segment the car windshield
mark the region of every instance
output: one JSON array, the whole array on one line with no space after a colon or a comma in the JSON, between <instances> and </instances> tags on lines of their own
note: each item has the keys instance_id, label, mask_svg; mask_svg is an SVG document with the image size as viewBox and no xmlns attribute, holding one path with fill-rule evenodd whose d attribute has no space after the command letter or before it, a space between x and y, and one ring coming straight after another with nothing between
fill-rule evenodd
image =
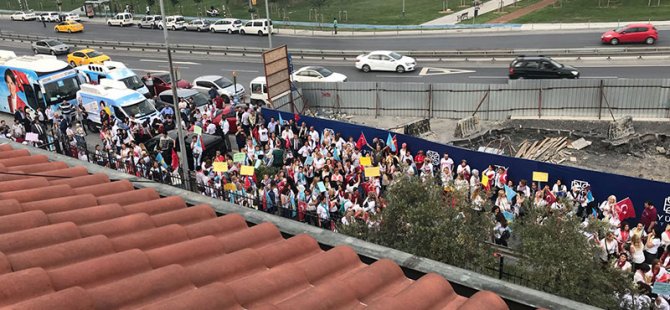
<instances>
[{"instance_id":1,"label":"car windshield","mask_svg":"<svg viewBox=\"0 0 670 310\"><path fill-rule=\"evenodd\" d=\"M333 74L333 72L326 68L322 67L315 67L314 70L316 71L324 77L327 77Z\"/></svg>"},{"instance_id":2,"label":"car windshield","mask_svg":"<svg viewBox=\"0 0 670 310\"><path fill-rule=\"evenodd\" d=\"M233 82L228 79L224 77L218 79L213 82L214 83L221 88L226 88L230 86L232 86Z\"/></svg>"},{"instance_id":3,"label":"car windshield","mask_svg":"<svg viewBox=\"0 0 670 310\"><path fill-rule=\"evenodd\" d=\"M563 66L562 64L558 63L555 61L551 59L547 60L553 65L558 68L562 68Z\"/></svg>"},{"instance_id":4,"label":"car windshield","mask_svg":"<svg viewBox=\"0 0 670 310\"><path fill-rule=\"evenodd\" d=\"M88 52L87 55L89 58L93 58L98 57L103 55L102 53L95 51L90 51L92 52Z\"/></svg>"},{"instance_id":5,"label":"car windshield","mask_svg":"<svg viewBox=\"0 0 670 310\"><path fill-rule=\"evenodd\" d=\"M396 60L400 60L402 57L403 56L395 52L391 52L390 54L389 52L389 56L395 59Z\"/></svg>"},{"instance_id":6,"label":"car windshield","mask_svg":"<svg viewBox=\"0 0 670 310\"><path fill-rule=\"evenodd\" d=\"M618 33L620 33L627 29L627 27L623 26L625 27L620 27L615 29L614 31Z\"/></svg>"},{"instance_id":7,"label":"car windshield","mask_svg":"<svg viewBox=\"0 0 670 310\"><path fill-rule=\"evenodd\" d=\"M45 43L50 46L56 46L63 45L63 43L55 40L49 40L51 41L46 41Z\"/></svg>"},{"instance_id":8,"label":"car windshield","mask_svg":"<svg viewBox=\"0 0 670 310\"><path fill-rule=\"evenodd\" d=\"M73 76L49 83L44 85L45 93L45 97L48 105L55 104L59 104L63 100L70 100L75 98L76 94L79 89L79 82L76 76Z\"/></svg>"},{"instance_id":9,"label":"car windshield","mask_svg":"<svg viewBox=\"0 0 670 310\"><path fill-rule=\"evenodd\" d=\"M124 112L128 115L135 118L141 118L150 115L156 111L153 105L149 101L145 99L145 100L140 101L131 105L123 107Z\"/></svg>"},{"instance_id":10,"label":"car windshield","mask_svg":"<svg viewBox=\"0 0 670 310\"><path fill-rule=\"evenodd\" d=\"M209 97L201 93L197 93L187 98L192 100L195 104L198 107L206 105L209 101L208 99Z\"/></svg>"},{"instance_id":11,"label":"car windshield","mask_svg":"<svg viewBox=\"0 0 670 310\"><path fill-rule=\"evenodd\" d=\"M136 90L142 88L144 85L142 81L135 75L121 79L120 81L121 81L130 89Z\"/></svg>"},{"instance_id":12,"label":"car windshield","mask_svg":"<svg viewBox=\"0 0 670 310\"><path fill-rule=\"evenodd\" d=\"M167 84L171 84L171 78L170 74L156 74L154 75L157 79L158 78L163 81L163 82Z\"/></svg>"}]
</instances>

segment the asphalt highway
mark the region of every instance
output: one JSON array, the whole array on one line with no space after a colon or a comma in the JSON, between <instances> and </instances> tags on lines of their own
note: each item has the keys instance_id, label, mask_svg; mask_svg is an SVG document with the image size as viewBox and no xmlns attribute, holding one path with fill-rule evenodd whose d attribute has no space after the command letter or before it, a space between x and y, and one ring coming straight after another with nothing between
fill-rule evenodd
<instances>
[{"instance_id":1,"label":"asphalt highway","mask_svg":"<svg viewBox=\"0 0 670 310\"><path fill-rule=\"evenodd\" d=\"M563 48L583 48L606 47L600 44L601 30L586 30L582 31L531 33L519 32L452 34L421 36L412 36L344 37L323 37L273 36L273 44L276 46L284 44L293 49L356 50L364 51L377 50L430 50L516 49ZM27 22L0 20L0 30L17 33L57 37L64 36L83 39L98 40L149 42L163 42L162 31L132 27L110 27L103 24L85 23L85 32L73 34L54 34L53 23L48 23L45 29L40 22L29 21ZM238 34L206 33L179 31L170 31L170 38L172 43L256 47L266 47L268 43L267 37L260 37L252 35L243 36ZM660 30L657 45L662 46L670 46L670 30Z\"/></svg>"}]
</instances>

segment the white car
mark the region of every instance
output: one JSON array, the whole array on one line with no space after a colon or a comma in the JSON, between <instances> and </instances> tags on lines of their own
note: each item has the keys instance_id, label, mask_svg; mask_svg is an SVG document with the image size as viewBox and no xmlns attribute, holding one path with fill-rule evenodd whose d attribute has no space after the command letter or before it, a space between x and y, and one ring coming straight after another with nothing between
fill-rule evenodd
<instances>
[{"instance_id":1,"label":"white car","mask_svg":"<svg viewBox=\"0 0 670 310\"><path fill-rule=\"evenodd\" d=\"M11 15L10 18L13 21L21 20L22 21L34 20L38 18L37 17L32 11L27 12L19 11Z\"/></svg>"},{"instance_id":2,"label":"white car","mask_svg":"<svg viewBox=\"0 0 670 310\"><path fill-rule=\"evenodd\" d=\"M181 30L185 28L186 22L183 16L179 15L174 15L176 16L168 16L162 21L158 24L158 28L162 30L164 27L170 30Z\"/></svg>"},{"instance_id":3,"label":"white car","mask_svg":"<svg viewBox=\"0 0 670 310\"><path fill-rule=\"evenodd\" d=\"M209 28L211 32L225 32L229 34L234 33L239 31L242 25L242 21L240 19L228 18L223 18L225 19L220 19L215 22L211 24Z\"/></svg>"},{"instance_id":4,"label":"white car","mask_svg":"<svg viewBox=\"0 0 670 310\"><path fill-rule=\"evenodd\" d=\"M217 75L200 76L194 80L192 89L196 90L202 93L207 94L212 87L215 87L220 95L225 95L229 97L236 95L241 99L244 95L245 90L243 86L239 83L235 84L227 78Z\"/></svg>"},{"instance_id":5,"label":"white car","mask_svg":"<svg viewBox=\"0 0 670 310\"><path fill-rule=\"evenodd\" d=\"M153 29L158 28L158 24L159 25L162 18L161 15L147 15L142 18L137 24L139 28L148 28Z\"/></svg>"},{"instance_id":6,"label":"white car","mask_svg":"<svg viewBox=\"0 0 670 310\"><path fill-rule=\"evenodd\" d=\"M256 20L250 20L243 24L240 28L239 33L243 35L246 34L256 34L260 36L267 35L271 30L272 34L277 33L277 29L274 28L271 20L263 19L258 19Z\"/></svg>"},{"instance_id":7,"label":"white car","mask_svg":"<svg viewBox=\"0 0 670 310\"><path fill-rule=\"evenodd\" d=\"M81 22L81 18L78 14L72 13L66 13L65 15L64 13L65 19L65 20L69 20L72 21Z\"/></svg>"},{"instance_id":8,"label":"white car","mask_svg":"<svg viewBox=\"0 0 670 310\"><path fill-rule=\"evenodd\" d=\"M59 13L55 12L43 12L45 13L40 13L38 17L36 18L40 21L53 22L60 22L60 20Z\"/></svg>"},{"instance_id":9,"label":"white car","mask_svg":"<svg viewBox=\"0 0 670 310\"><path fill-rule=\"evenodd\" d=\"M367 54L364 54L357 56L355 64L356 68L365 72L376 71L395 71L401 73L415 70L416 66L416 60L413 58L401 55L395 52L389 51L374 51Z\"/></svg>"},{"instance_id":10,"label":"white car","mask_svg":"<svg viewBox=\"0 0 670 310\"><path fill-rule=\"evenodd\" d=\"M112 18L107 20L107 25L110 26L118 26L122 27L127 26L132 26L133 24L133 17L131 13L118 13Z\"/></svg>"},{"instance_id":11,"label":"white car","mask_svg":"<svg viewBox=\"0 0 670 310\"><path fill-rule=\"evenodd\" d=\"M345 82L348 77L342 74L333 72L326 68L319 66L309 66L307 67L303 67L294 72L292 76L293 81L298 82Z\"/></svg>"}]
</instances>

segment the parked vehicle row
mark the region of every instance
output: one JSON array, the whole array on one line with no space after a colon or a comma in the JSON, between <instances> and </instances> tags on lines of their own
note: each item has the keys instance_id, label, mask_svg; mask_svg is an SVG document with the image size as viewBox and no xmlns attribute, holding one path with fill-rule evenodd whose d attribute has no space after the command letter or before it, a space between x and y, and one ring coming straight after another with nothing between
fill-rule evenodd
<instances>
[{"instance_id":1,"label":"parked vehicle row","mask_svg":"<svg viewBox=\"0 0 670 310\"><path fill-rule=\"evenodd\" d=\"M72 13L45 12L37 14L32 11L18 11L10 15L10 19L13 21L41 21L50 22L73 21L80 22L81 18L78 14Z\"/></svg>"},{"instance_id":2,"label":"parked vehicle row","mask_svg":"<svg viewBox=\"0 0 670 310\"><path fill-rule=\"evenodd\" d=\"M175 31L180 30L203 32L202 31L216 32L248 34L256 34L260 36L267 35L270 31L275 34L277 30L273 28L271 20L263 19L251 20L244 22L240 19L230 18L225 18L217 20L213 23L205 19L195 19L188 22L184 16L178 15L166 16L164 21L160 15L148 15L141 18L137 23L137 28L160 29L166 29ZM112 18L107 20L107 25L124 27L133 25L135 23L132 14L128 13L118 13Z\"/></svg>"}]
</instances>

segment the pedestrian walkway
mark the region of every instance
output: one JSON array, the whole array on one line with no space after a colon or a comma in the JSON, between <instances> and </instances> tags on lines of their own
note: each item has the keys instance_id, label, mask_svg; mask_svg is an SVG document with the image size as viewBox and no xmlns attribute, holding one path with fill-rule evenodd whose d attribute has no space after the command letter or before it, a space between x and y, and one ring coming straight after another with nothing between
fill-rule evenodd
<instances>
[{"instance_id":1,"label":"pedestrian walkway","mask_svg":"<svg viewBox=\"0 0 670 310\"><path fill-rule=\"evenodd\" d=\"M474 17L474 7L470 6L470 7L455 12L422 24L425 25L436 25L455 24L459 22L458 17L466 13L468 14L468 18L471 19ZM500 9L501 1L504 8L520 0L491 0L480 4L478 14L480 15Z\"/></svg>"},{"instance_id":2,"label":"pedestrian walkway","mask_svg":"<svg viewBox=\"0 0 670 310\"><path fill-rule=\"evenodd\" d=\"M553 4L557 1L555 0L544 0L533 4L517 10L508 14L506 14L495 19L490 21L489 23L508 23L514 20L533 12L537 11Z\"/></svg>"}]
</instances>

